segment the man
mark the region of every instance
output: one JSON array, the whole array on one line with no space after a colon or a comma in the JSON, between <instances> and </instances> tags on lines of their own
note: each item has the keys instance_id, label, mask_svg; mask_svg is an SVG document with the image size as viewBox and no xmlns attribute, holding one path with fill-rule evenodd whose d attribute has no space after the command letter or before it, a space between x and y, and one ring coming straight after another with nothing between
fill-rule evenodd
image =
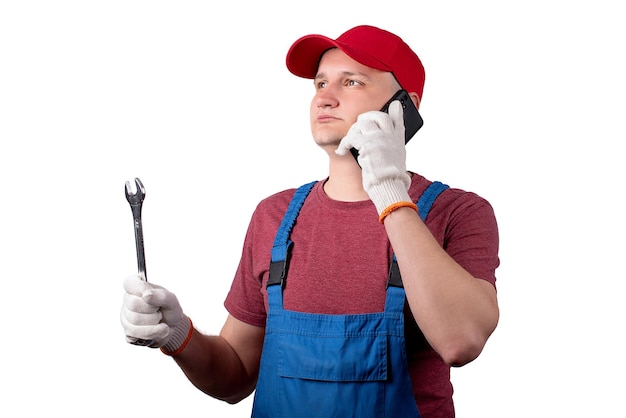
<instances>
[{"instance_id":1,"label":"man","mask_svg":"<svg viewBox=\"0 0 626 418\"><path fill-rule=\"evenodd\" d=\"M197 332L171 292L133 276L126 279L121 319L129 342L157 347L171 356L195 386L212 396L235 404L256 390L253 417L383 417L454 417L449 367L464 365L477 357L497 324L499 314L495 286L495 270L499 264L497 226L491 205L480 196L431 181L405 169L403 108L398 100L391 103L387 113L378 110L400 89L408 90L411 100L419 107L423 90L424 70L418 56L396 35L372 26L357 26L334 40L317 34L296 40L287 54L287 66L294 75L314 80L315 92L309 111L313 139L329 156L329 176L324 180L273 195L260 202L252 217L244 243L241 261L224 305L230 313L218 337ZM350 153L358 150L358 160Z\"/></svg>"}]
</instances>

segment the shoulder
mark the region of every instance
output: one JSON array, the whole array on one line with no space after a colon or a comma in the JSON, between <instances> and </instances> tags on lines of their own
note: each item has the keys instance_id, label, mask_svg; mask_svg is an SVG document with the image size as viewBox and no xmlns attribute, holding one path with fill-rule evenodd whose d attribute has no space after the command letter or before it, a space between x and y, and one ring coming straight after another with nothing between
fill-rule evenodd
<instances>
[{"instance_id":1,"label":"shoulder","mask_svg":"<svg viewBox=\"0 0 626 418\"><path fill-rule=\"evenodd\" d=\"M473 192L454 187L450 187L439 195L433 204L425 223L438 241L450 256L475 277L483 278L495 285L495 271L499 264L498 250L499 244L498 226L492 206L486 199ZM432 182L418 175L414 175L409 193L412 198L418 198Z\"/></svg>"},{"instance_id":2,"label":"shoulder","mask_svg":"<svg viewBox=\"0 0 626 418\"><path fill-rule=\"evenodd\" d=\"M272 222L280 222L286 211L290 203L299 187L286 189L273 194L261 200L257 205L254 211L252 221ZM315 183L313 187L319 187L320 182L311 182Z\"/></svg>"},{"instance_id":3,"label":"shoulder","mask_svg":"<svg viewBox=\"0 0 626 418\"><path fill-rule=\"evenodd\" d=\"M436 214L446 213L449 218L463 213L474 212L484 215L489 213L493 214L493 210L489 202L484 198L476 193L455 187L452 185L448 185L449 187L441 193L433 205L432 211L434 216ZM411 198L417 201L432 183L434 182L418 174L414 173L409 191Z\"/></svg>"},{"instance_id":4,"label":"shoulder","mask_svg":"<svg viewBox=\"0 0 626 418\"><path fill-rule=\"evenodd\" d=\"M296 190L295 188L291 188L273 194L263 199L259 202L257 206L256 211L261 210L265 210L269 208L274 208L282 206L286 208L293 196Z\"/></svg>"}]
</instances>

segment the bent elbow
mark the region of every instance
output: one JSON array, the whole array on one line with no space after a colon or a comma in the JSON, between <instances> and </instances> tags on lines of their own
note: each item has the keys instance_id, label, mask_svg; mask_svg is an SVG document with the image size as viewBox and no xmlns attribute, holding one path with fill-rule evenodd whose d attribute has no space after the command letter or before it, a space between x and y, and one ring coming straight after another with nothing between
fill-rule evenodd
<instances>
[{"instance_id":1,"label":"bent elbow","mask_svg":"<svg viewBox=\"0 0 626 418\"><path fill-rule=\"evenodd\" d=\"M473 361L479 356L491 335L494 331L499 321L499 313L496 304L494 313L489 320L482 321L482 324L469 325L457 330L458 334L455 337L448 339L448 343L440 350L440 354L445 363L453 367L461 367Z\"/></svg>"},{"instance_id":2,"label":"bent elbow","mask_svg":"<svg viewBox=\"0 0 626 418\"><path fill-rule=\"evenodd\" d=\"M458 336L458 338L450 339L448 344L447 344L439 350L439 353L445 363L453 367L461 367L471 362L477 358L483 350L486 343L494 327L489 332L485 333L479 331Z\"/></svg>"},{"instance_id":3,"label":"bent elbow","mask_svg":"<svg viewBox=\"0 0 626 418\"><path fill-rule=\"evenodd\" d=\"M476 344L467 344L458 344L452 345L441 352L440 355L445 363L452 367L460 367L465 365L476 359L482 351L484 344L474 343Z\"/></svg>"},{"instance_id":4,"label":"bent elbow","mask_svg":"<svg viewBox=\"0 0 626 418\"><path fill-rule=\"evenodd\" d=\"M237 404L238 403L242 401L246 397L230 397L232 398L227 398L221 399L225 402L231 405Z\"/></svg>"},{"instance_id":5,"label":"bent elbow","mask_svg":"<svg viewBox=\"0 0 626 418\"><path fill-rule=\"evenodd\" d=\"M217 398L229 404L233 405L238 403L242 401L248 397L252 392L250 391L251 392L246 392L226 397L221 397Z\"/></svg>"},{"instance_id":6,"label":"bent elbow","mask_svg":"<svg viewBox=\"0 0 626 418\"><path fill-rule=\"evenodd\" d=\"M249 386L238 391L232 393L218 392L220 393L205 391L204 392L208 395L214 398L232 405L236 404L240 402L250 396L256 387L256 383Z\"/></svg>"}]
</instances>

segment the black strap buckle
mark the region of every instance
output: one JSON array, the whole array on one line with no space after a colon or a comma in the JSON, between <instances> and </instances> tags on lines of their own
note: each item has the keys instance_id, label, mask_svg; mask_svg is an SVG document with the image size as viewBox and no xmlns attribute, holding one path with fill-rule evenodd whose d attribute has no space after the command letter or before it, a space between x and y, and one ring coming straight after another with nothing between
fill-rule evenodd
<instances>
[{"instance_id":1,"label":"black strap buckle","mask_svg":"<svg viewBox=\"0 0 626 418\"><path fill-rule=\"evenodd\" d=\"M389 275L387 283L387 287L391 286L396 287L403 288L403 284L398 264L394 257L390 265L389 271Z\"/></svg>"},{"instance_id":2,"label":"black strap buckle","mask_svg":"<svg viewBox=\"0 0 626 418\"><path fill-rule=\"evenodd\" d=\"M268 281L266 286L268 287L274 285L280 284L281 288L284 288L287 268L287 260L283 260L279 261L272 261L270 264Z\"/></svg>"}]
</instances>

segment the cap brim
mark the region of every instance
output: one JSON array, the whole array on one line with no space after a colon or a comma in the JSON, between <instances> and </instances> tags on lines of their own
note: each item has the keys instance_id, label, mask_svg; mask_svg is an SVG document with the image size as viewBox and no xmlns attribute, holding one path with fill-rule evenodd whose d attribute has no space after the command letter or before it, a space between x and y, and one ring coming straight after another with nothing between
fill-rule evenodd
<instances>
[{"instance_id":1,"label":"cap brim","mask_svg":"<svg viewBox=\"0 0 626 418\"><path fill-rule=\"evenodd\" d=\"M320 59L323 53L329 49L339 46L336 41L327 37L320 35L308 35L299 39L292 45L287 54L286 63L288 70L297 76L311 79L315 78Z\"/></svg>"},{"instance_id":2,"label":"cap brim","mask_svg":"<svg viewBox=\"0 0 626 418\"><path fill-rule=\"evenodd\" d=\"M353 48L347 45L322 35L308 35L299 39L292 45L287 54L286 63L288 70L295 75L300 77L312 79L316 76L321 56L326 50L337 47L347 55L358 62L369 67L385 71L391 71L387 66L368 54Z\"/></svg>"}]
</instances>

